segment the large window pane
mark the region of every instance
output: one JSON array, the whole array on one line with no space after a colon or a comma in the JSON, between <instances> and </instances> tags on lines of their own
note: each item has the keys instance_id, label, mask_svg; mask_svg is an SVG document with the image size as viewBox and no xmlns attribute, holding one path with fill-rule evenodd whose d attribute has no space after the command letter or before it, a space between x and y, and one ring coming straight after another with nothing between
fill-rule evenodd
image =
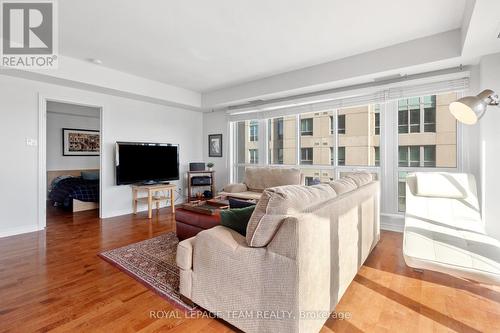
<instances>
[{"instance_id":1,"label":"large window pane","mask_svg":"<svg viewBox=\"0 0 500 333\"><path fill-rule=\"evenodd\" d=\"M398 101L398 114L399 166L404 167L424 167L455 168L457 164L456 130L458 124L449 111L449 104L457 99L456 93L447 93L447 94L423 96L424 97L415 97ZM409 127L409 133L405 130Z\"/></svg>"},{"instance_id":2,"label":"large window pane","mask_svg":"<svg viewBox=\"0 0 500 333\"><path fill-rule=\"evenodd\" d=\"M269 164L296 164L297 157L296 122L297 124L296 116L287 116L285 117L274 118L268 120L268 131L269 135L268 139L269 159Z\"/></svg>"},{"instance_id":3,"label":"large window pane","mask_svg":"<svg viewBox=\"0 0 500 333\"><path fill-rule=\"evenodd\" d=\"M366 105L357 107L338 109L338 165L353 166L376 166L375 147L380 147L380 126L379 105Z\"/></svg>"},{"instance_id":4,"label":"large window pane","mask_svg":"<svg viewBox=\"0 0 500 333\"><path fill-rule=\"evenodd\" d=\"M248 121L243 121L235 123L235 134L236 156L236 162L239 164L243 164L258 163L259 134L259 125L258 121L254 120Z\"/></svg>"}]
</instances>

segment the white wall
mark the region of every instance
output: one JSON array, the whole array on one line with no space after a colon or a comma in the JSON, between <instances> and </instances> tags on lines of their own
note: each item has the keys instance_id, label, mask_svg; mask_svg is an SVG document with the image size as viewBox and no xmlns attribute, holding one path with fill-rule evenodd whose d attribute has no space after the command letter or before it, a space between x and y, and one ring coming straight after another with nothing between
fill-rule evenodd
<instances>
[{"instance_id":1,"label":"white wall","mask_svg":"<svg viewBox=\"0 0 500 333\"><path fill-rule=\"evenodd\" d=\"M54 103L48 103L47 110L47 123L46 162L48 171L59 170L99 169L100 165L100 161L99 156L63 156L62 129L67 128L95 130L100 130L100 122L99 109L87 107L83 108L81 107L75 108L71 105L67 104L62 104L61 110L53 110Z\"/></svg>"},{"instance_id":2,"label":"white wall","mask_svg":"<svg viewBox=\"0 0 500 333\"><path fill-rule=\"evenodd\" d=\"M481 160L481 171L483 206L483 218L486 224L487 233L500 240L500 179L499 175L500 165L500 107L492 107L490 106L480 122ZM483 57L480 62L480 89L491 89L500 94L500 53L495 54Z\"/></svg>"},{"instance_id":3,"label":"white wall","mask_svg":"<svg viewBox=\"0 0 500 333\"><path fill-rule=\"evenodd\" d=\"M132 209L130 186L114 186L114 142L119 141L142 141L180 143L180 153L181 175L185 172L190 161L198 161L203 158L202 137L202 113L144 102L34 81L0 75L0 150L2 154L0 171L0 236L37 230L38 178L38 146L27 146L26 139L38 139L38 122L39 94L49 98L103 107L102 158L103 158L102 195L101 201L103 217L107 217L130 213ZM179 181L177 185L183 187L185 181Z\"/></svg>"},{"instance_id":4,"label":"white wall","mask_svg":"<svg viewBox=\"0 0 500 333\"><path fill-rule=\"evenodd\" d=\"M226 118L225 112L221 111L217 112L203 113L203 154L205 163L212 162L216 165L214 167L215 173L217 190L221 190L225 185L229 183L229 150L230 138L228 130L228 124ZM208 156L208 134L223 134L223 158L211 157Z\"/></svg>"}]
</instances>

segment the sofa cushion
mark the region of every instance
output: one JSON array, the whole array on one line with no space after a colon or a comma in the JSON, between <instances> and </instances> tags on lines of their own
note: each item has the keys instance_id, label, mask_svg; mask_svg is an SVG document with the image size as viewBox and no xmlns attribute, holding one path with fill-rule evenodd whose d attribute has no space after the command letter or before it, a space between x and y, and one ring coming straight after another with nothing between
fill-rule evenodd
<instances>
[{"instance_id":1,"label":"sofa cushion","mask_svg":"<svg viewBox=\"0 0 500 333\"><path fill-rule=\"evenodd\" d=\"M357 172L353 173L349 173L344 177L352 179L356 184L359 187L363 186L373 181L373 176L371 173L365 172Z\"/></svg>"},{"instance_id":2,"label":"sofa cushion","mask_svg":"<svg viewBox=\"0 0 500 333\"><path fill-rule=\"evenodd\" d=\"M283 220L290 215L308 211L308 209L337 196L332 187L327 184L322 184L318 185L310 186L293 185L283 186L266 189L263 193L251 217L247 228L246 239L249 246L254 247L264 247L271 241Z\"/></svg>"},{"instance_id":3,"label":"sofa cushion","mask_svg":"<svg viewBox=\"0 0 500 333\"><path fill-rule=\"evenodd\" d=\"M335 191L338 195L340 195L354 190L358 188L357 184L356 184L352 178L349 178L345 177L331 182L329 184Z\"/></svg>"},{"instance_id":4,"label":"sofa cushion","mask_svg":"<svg viewBox=\"0 0 500 333\"><path fill-rule=\"evenodd\" d=\"M244 236L246 235L246 231L249 220L255 208L255 205L251 205L253 206L242 208L238 208L226 210L220 210L221 224L224 226L234 230Z\"/></svg>"},{"instance_id":5,"label":"sofa cushion","mask_svg":"<svg viewBox=\"0 0 500 333\"><path fill-rule=\"evenodd\" d=\"M299 169L291 168L280 168L258 167L247 167L245 171L245 178L244 182L250 191L261 192L267 188L288 185L301 185L301 173Z\"/></svg>"},{"instance_id":6,"label":"sofa cushion","mask_svg":"<svg viewBox=\"0 0 500 333\"><path fill-rule=\"evenodd\" d=\"M469 187L469 182L468 175L458 173L454 174L450 173L423 173L419 172L415 173L416 181L416 195L420 196L431 197L451 198L458 199L463 199L467 197L467 190Z\"/></svg>"}]
</instances>

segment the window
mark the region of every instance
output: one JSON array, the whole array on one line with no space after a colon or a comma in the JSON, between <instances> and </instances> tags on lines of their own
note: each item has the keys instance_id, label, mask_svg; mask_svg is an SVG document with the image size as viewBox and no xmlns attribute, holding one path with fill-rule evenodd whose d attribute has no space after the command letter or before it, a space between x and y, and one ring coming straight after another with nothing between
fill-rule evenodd
<instances>
[{"instance_id":1,"label":"window","mask_svg":"<svg viewBox=\"0 0 500 333\"><path fill-rule=\"evenodd\" d=\"M419 167L421 163L420 162L420 146L399 146L399 161L398 165L401 167Z\"/></svg>"},{"instance_id":2,"label":"window","mask_svg":"<svg viewBox=\"0 0 500 333\"><path fill-rule=\"evenodd\" d=\"M301 123L300 121L301 127L301 135L306 136L312 136L313 134L313 118L307 118L305 119L301 119Z\"/></svg>"},{"instance_id":3,"label":"window","mask_svg":"<svg viewBox=\"0 0 500 333\"><path fill-rule=\"evenodd\" d=\"M345 147L338 147L338 164L339 166L343 166L346 165L345 156Z\"/></svg>"},{"instance_id":4,"label":"window","mask_svg":"<svg viewBox=\"0 0 500 333\"><path fill-rule=\"evenodd\" d=\"M432 96L426 96L423 98L424 108L424 132L436 132L436 96L434 95Z\"/></svg>"},{"instance_id":5,"label":"window","mask_svg":"<svg viewBox=\"0 0 500 333\"><path fill-rule=\"evenodd\" d=\"M249 149L249 163L252 164L258 164L258 149Z\"/></svg>"},{"instance_id":6,"label":"window","mask_svg":"<svg viewBox=\"0 0 500 333\"><path fill-rule=\"evenodd\" d=\"M425 96L399 100L398 107L399 157L399 161L398 165L401 167L425 167L456 168L457 147L456 146L456 121L450 114L448 109L449 103L457 99L456 93L448 93L446 94ZM422 133L436 133L440 136L423 136ZM409 133L405 130L410 127ZM439 113L439 123L437 115ZM418 132L416 129L418 123ZM407 148L411 146L415 148Z\"/></svg>"},{"instance_id":7,"label":"window","mask_svg":"<svg viewBox=\"0 0 500 333\"><path fill-rule=\"evenodd\" d=\"M258 122L256 121L251 121L249 127L249 141L256 142L254 141L258 141Z\"/></svg>"},{"instance_id":8,"label":"window","mask_svg":"<svg viewBox=\"0 0 500 333\"><path fill-rule=\"evenodd\" d=\"M425 146L423 147L424 151L424 157L423 166L426 167L435 167L436 165L436 146Z\"/></svg>"},{"instance_id":9,"label":"window","mask_svg":"<svg viewBox=\"0 0 500 333\"><path fill-rule=\"evenodd\" d=\"M449 104L458 98L456 93L448 93L437 95L430 95L417 98L398 100L398 114L399 118L398 122L399 156L398 167L403 169L398 171L397 191L398 199L398 211L405 212L405 190L406 175L410 172L417 171L422 168L442 168L453 169L457 167L457 127L455 119L451 116L448 109ZM419 126L419 130L410 130L407 132L401 131L401 126L405 123L405 119L412 116L412 112L416 113L418 110L418 117L414 114L413 119L408 119L408 126L416 126L418 118ZM430 135L427 133L436 133L436 135ZM418 98L418 109L416 104Z\"/></svg>"},{"instance_id":10,"label":"window","mask_svg":"<svg viewBox=\"0 0 500 333\"><path fill-rule=\"evenodd\" d=\"M231 123L232 157L232 181L243 180L245 168L251 165L271 164L290 165L300 168L308 184L327 182L343 174L359 170L363 170L379 175L394 175L394 179L385 179L384 182L389 186L384 193L384 208L389 215L405 210L405 174L417 171L425 172L437 168L447 171L457 170L457 127L456 122L448 109L449 104L458 98L454 93L406 98L384 104L363 105L332 110L319 110L301 114L281 116L263 120L253 119ZM393 137L398 139L397 149L385 151L382 162L381 145L385 134L389 135L387 142L392 145ZM384 127L394 119L395 123L391 123L389 128ZM386 112L389 117L383 117L381 112ZM264 141L261 133L267 133Z\"/></svg>"},{"instance_id":11,"label":"window","mask_svg":"<svg viewBox=\"0 0 500 333\"><path fill-rule=\"evenodd\" d=\"M339 115L338 118L338 134L346 134L346 115Z\"/></svg>"},{"instance_id":12,"label":"window","mask_svg":"<svg viewBox=\"0 0 500 333\"><path fill-rule=\"evenodd\" d=\"M436 132L436 95L429 95L431 96L417 97L399 100L398 105L398 118L399 132L400 134L407 133Z\"/></svg>"},{"instance_id":13,"label":"window","mask_svg":"<svg viewBox=\"0 0 500 333\"><path fill-rule=\"evenodd\" d=\"M405 110L401 110L401 101L399 105L398 118L398 133L403 134L403 133L407 133L409 132L408 117L408 112Z\"/></svg>"},{"instance_id":14,"label":"window","mask_svg":"<svg viewBox=\"0 0 500 333\"><path fill-rule=\"evenodd\" d=\"M301 164L306 165L312 165L313 163L313 148L301 148Z\"/></svg>"}]
</instances>

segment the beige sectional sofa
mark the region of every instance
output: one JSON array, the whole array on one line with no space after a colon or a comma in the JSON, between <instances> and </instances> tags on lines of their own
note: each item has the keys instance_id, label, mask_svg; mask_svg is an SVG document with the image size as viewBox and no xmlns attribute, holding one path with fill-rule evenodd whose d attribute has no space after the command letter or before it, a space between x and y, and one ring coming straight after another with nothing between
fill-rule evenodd
<instances>
[{"instance_id":1,"label":"beige sectional sofa","mask_svg":"<svg viewBox=\"0 0 500 333\"><path fill-rule=\"evenodd\" d=\"M247 167L245 170L245 174L243 183L235 183L227 185L222 189L224 190L218 194L221 195L241 199L258 200L265 188L287 185L304 185L304 178L299 169L291 168L254 167Z\"/></svg>"},{"instance_id":2,"label":"beige sectional sofa","mask_svg":"<svg viewBox=\"0 0 500 333\"><path fill-rule=\"evenodd\" d=\"M248 224L246 237L224 226L219 226L201 232L196 236L178 243L177 262L180 269L180 291L183 296L246 332L318 332L339 301L361 266L379 240L379 181L373 181L370 174L356 174L332 183L312 186L290 185L265 189Z\"/></svg>"}]
</instances>

